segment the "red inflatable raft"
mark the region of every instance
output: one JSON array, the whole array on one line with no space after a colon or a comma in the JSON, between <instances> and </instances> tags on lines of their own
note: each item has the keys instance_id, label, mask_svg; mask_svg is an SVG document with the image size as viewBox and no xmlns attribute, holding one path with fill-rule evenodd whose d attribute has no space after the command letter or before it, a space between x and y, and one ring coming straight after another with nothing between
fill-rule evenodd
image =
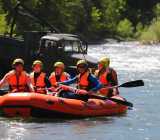
<instances>
[{"instance_id":1,"label":"red inflatable raft","mask_svg":"<svg viewBox=\"0 0 160 140\"><path fill-rule=\"evenodd\" d=\"M54 117L58 118L71 117L73 118L78 117L83 117L100 116L117 115L126 112L127 108L126 106L119 104L116 103L112 101L108 100L90 99L86 102L80 100L72 99L68 99L47 95L32 93L11 93L0 97L0 111L2 115L9 117L14 117L18 116L25 117ZM114 98L122 100L124 100L121 96L116 96L112 98Z\"/></svg>"}]
</instances>

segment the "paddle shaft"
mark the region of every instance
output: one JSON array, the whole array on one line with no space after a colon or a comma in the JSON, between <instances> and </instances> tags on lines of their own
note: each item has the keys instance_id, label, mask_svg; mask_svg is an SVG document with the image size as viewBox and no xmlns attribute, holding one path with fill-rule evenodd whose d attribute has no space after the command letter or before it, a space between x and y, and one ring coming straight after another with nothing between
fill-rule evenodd
<instances>
[{"instance_id":1,"label":"paddle shaft","mask_svg":"<svg viewBox=\"0 0 160 140\"><path fill-rule=\"evenodd\" d=\"M132 103L125 100L115 99L117 98L111 98L103 96L101 96L93 94L88 95L91 97L89 98L92 98L104 100L110 100L119 104L121 104L129 107L133 107L133 104Z\"/></svg>"},{"instance_id":2,"label":"paddle shaft","mask_svg":"<svg viewBox=\"0 0 160 140\"><path fill-rule=\"evenodd\" d=\"M111 100L112 101L126 106L133 107L133 104L129 102L123 100L112 98L107 97L94 94L92 94L86 91L86 92L83 93L85 94L77 94L83 96L88 96L88 99L91 98L105 100ZM69 91L70 91L74 93L76 93L77 89L70 87L69 86Z\"/></svg>"}]
</instances>

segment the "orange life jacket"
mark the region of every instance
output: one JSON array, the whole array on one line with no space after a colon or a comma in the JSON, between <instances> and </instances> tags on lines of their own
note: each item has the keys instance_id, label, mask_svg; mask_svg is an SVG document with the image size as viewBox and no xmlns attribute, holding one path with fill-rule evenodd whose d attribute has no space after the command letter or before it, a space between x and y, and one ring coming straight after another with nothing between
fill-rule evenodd
<instances>
[{"instance_id":1,"label":"orange life jacket","mask_svg":"<svg viewBox=\"0 0 160 140\"><path fill-rule=\"evenodd\" d=\"M56 78L55 72L51 73L51 74L49 78L51 85L56 87L56 83L59 82L63 82L69 79L69 74L65 72L62 73L60 79L60 81L57 81Z\"/></svg>"},{"instance_id":2,"label":"orange life jacket","mask_svg":"<svg viewBox=\"0 0 160 140\"><path fill-rule=\"evenodd\" d=\"M41 73L37 78L36 81L34 77L34 73L33 71L30 75L31 82L33 85L36 93L46 94L46 90L45 89L46 85L45 80L46 74L42 72Z\"/></svg>"},{"instance_id":3,"label":"orange life jacket","mask_svg":"<svg viewBox=\"0 0 160 140\"><path fill-rule=\"evenodd\" d=\"M29 89L27 85L28 77L26 72L24 71L20 74L22 75L16 75L16 72L13 70L8 73L7 74L7 81L9 85L11 93L12 92L24 92L29 91Z\"/></svg>"},{"instance_id":4,"label":"orange life jacket","mask_svg":"<svg viewBox=\"0 0 160 140\"><path fill-rule=\"evenodd\" d=\"M109 73L107 73L107 71L100 72L99 70L95 70L97 71L95 73L97 74L95 74L99 80L99 81L103 86L110 87L111 86L110 81L108 81L107 77ZM99 91L99 93L105 96L108 96L110 90L109 89L104 87L105 88L101 88Z\"/></svg>"},{"instance_id":5,"label":"orange life jacket","mask_svg":"<svg viewBox=\"0 0 160 140\"><path fill-rule=\"evenodd\" d=\"M88 77L90 73L88 70L87 72L86 72L83 74L79 74L78 77L78 81L77 85L79 89L89 90L89 82Z\"/></svg>"}]
</instances>

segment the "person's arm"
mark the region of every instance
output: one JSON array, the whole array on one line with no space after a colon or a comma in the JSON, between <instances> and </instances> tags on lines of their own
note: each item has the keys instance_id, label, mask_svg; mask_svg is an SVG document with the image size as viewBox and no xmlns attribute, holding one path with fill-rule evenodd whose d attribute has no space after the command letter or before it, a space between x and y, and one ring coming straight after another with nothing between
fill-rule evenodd
<instances>
[{"instance_id":1,"label":"person's arm","mask_svg":"<svg viewBox=\"0 0 160 140\"><path fill-rule=\"evenodd\" d=\"M114 86L118 85L118 81L117 74L115 70L112 70L113 84L112 82L113 86Z\"/></svg>"},{"instance_id":2,"label":"person's arm","mask_svg":"<svg viewBox=\"0 0 160 140\"><path fill-rule=\"evenodd\" d=\"M110 81L111 86L117 86L118 85L118 81L117 74L115 70L111 68L110 71L110 73L107 78L108 78L109 83ZM113 96L119 94L119 92L118 88L114 88L109 90L111 91Z\"/></svg>"},{"instance_id":3,"label":"person's arm","mask_svg":"<svg viewBox=\"0 0 160 140\"><path fill-rule=\"evenodd\" d=\"M34 92L34 87L31 82L30 76L27 74L26 73L27 79L27 85L30 91L30 92Z\"/></svg>"},{"instance_id":4,"label":"person's arm","mask_svg":"<svg viewBox=\"0 0 160 140\"><path fill-rule=\"evenodd\" d=\"M47 88L50 88L51 86L51 84L47 76L45 78L45 83Z\"/></svg>"},{"instance_id":5,"label":"person's arm","mask_svg":"<svg viewBox=\"0 0 160 140\"><path fill-rule=\"evenodd\" d=\"M67 80L68 78L67 82L70 78L71 80L71 77L69 73L67 73Z\"/></svg>"},{"instance_id":6,"label":"person's arm","mask_svg":"<svg viewBox=\"0 0 160 140\"><path fill-rule=\"evenodd\" d=\"M116 71L114 69L110 69L110 71L107 77L106 77L109 82L111 85L111 86L115 86L118 85L118 80Z\"/></svg>"},{"instance_id":7,"label":"person's arm","mask_svg":"<svg viewBox=\"0 0 160 140\"><path fill-rule=\"evenodd\" d=\"M75 77L73 78L63 82L58 82L58 84L69 85L75 83L77 81L77 77Z\"/></svg>"},{"instance_id":8,"label":"person's arm","mask_svg":"<svg viewBox=\"0 0 160 140\"><path fill-rule=\"evenodd\" d=\"M100 83L96 77L92 75L89 75L89 80L94 87L95 88L93 88L89 91L96 91L102 88L102 84L100 84Z\"/></svg>"},{"instance_id":9,"label":"person's arm","mask_svg":"<svg viewBox=\"0 0 160 140\"><path fill-rule=\"evenodd\" d=\"M115 70L112 70L113 81L114 81L112 84L112 86L114 86L118 85L118 79L117 74ZM114 88L113 91L113 95L115 95L119 94L119 92L118 88Z\"/></svg>"},{"instance_id":10,"label":"person's arm","mask_svg":"<svg viewBox=\"0 0 160 140\"><path fill-rule=\"evenodd\" d=\"M6 84L7 84L7 82L8 74L7 74L2 78L4 79L0 80L0 88Z\"/></svg>"}]
</instances>

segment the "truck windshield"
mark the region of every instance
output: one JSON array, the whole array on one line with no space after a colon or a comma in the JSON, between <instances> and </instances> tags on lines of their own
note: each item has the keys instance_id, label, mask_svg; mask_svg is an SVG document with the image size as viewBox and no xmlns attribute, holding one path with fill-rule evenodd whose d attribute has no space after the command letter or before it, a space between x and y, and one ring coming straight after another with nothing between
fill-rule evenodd
<instances>
[{"instance_id":1,"label":"truck windshield","mask_svg":"<svg viewBox=\"0 0 160 140\"><path fill-rule=\"evenodd\" d=\"M80 53L87 53L87 46L81 43L83 42L80 41L64 41L64 47L65 45L64 50L65 52Z\"/></svg>"},{"instance_id":2,"label":"truck windshield","mask_svg":"<svg viewBox=\"0 0 160 140\"><path fill-rule=\"evenodd\" d=\"M43 40L45 39L41 40L40 46L41 50L49 50L53 49L52 50L54 49L58 51L58 50L63 51L67 53L86 53L87 51L87 46L83 45L81 41L79 40L66 40L56 41L47 39Z\"/></svg>"},{"instance_id":3,"label":"truck windshield","mask_svg":"<svg viewBox=\"0 0 160 140\"><path fill-rule=\"evenodd\" d=\"M57 45L55 41L50 40L46 40L45 43L45 48L47 48L56 47Z\"/></svg>"},{"instance_id":4,"label":"truck windshield","mask_svg":"<svg viewBox=\"0 0 160 140\"><path fill-rule=\"evenodd\" d=\"M63 43L65 47L64 50L66 52L73 52L80 53L80 49L81 45L79 41L64 41Z\"/></svg>"}]
</instances>

